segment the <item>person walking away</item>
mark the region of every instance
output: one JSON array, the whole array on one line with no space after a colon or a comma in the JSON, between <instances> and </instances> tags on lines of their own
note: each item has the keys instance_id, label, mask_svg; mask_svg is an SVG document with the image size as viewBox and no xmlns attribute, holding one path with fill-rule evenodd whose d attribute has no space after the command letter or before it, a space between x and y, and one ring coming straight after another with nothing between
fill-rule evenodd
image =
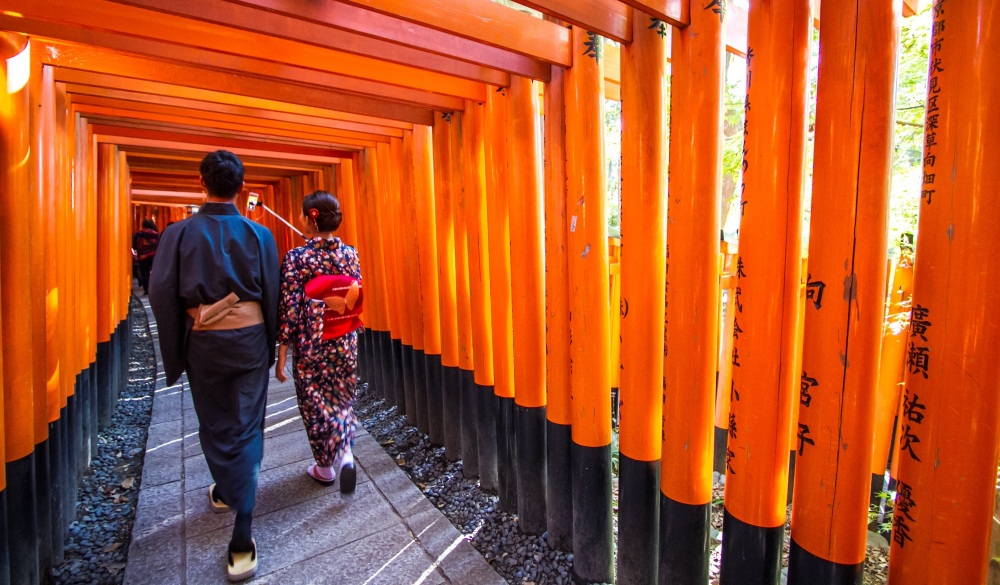
<instances>
[{"instance_id":1,"label":"person walking away","mask_svg":"<svg viewBox=\"0 0 1000 585\"><path fill-rule=\"evenodd\" d=\"M252 577L257 567L257 551L251 528L262 456L265 408L270 366L274 364L279 286L278 260L275 240L268 229L243 217L233 202L243 187L244 170L241 161L232 153L221 150L206 155L200 165L201 183L208 196L198 213L163 230L150 279L150 303L158 325L161 352L168 384L174 384L185 370L199 423L199 441L215 483L209 487L209 506L216 512L235 510L236 516L227 556L227 577L233 582Z\"/></svg>"},{"instance_id":2,"label":"person walking away","mask_svg":"<svg viewBox=\"0 0 1000 585\"><path fill-rule=\"evenodd\" d=\"M138 277L140 286L143 288L144 294L148 296L148 286L150 273L158 245L160 235L158 231L155 222L151 219L147 218L142 221L140 230L133 235L132 247L135 251L138 268Z\"/></svg>"},{"instance_id":3,"label":"person walking away","mask_svg":"<svg viewBox=\"0 0 1000 585\"><path fill-rule=\"evenodd\" d=\"M281 271L281 298L279 310L278 354L275 376L281 383L287 380L285 369L289 346L293 356L293 376L300 411L316 463L307 467L307 474L322 485L331 486L339 476L341 493L352 493L356 486L356 472L352 450L357 421L353 406L357 381L358 340L357 331L362 325L359 315L363 299L358 252L333 235L343 221L340 206L335 196L325 191L317 191L304 198L300 220L309 239L305 244L289 251L284 258Z\"/></svg>"}]
</instances>

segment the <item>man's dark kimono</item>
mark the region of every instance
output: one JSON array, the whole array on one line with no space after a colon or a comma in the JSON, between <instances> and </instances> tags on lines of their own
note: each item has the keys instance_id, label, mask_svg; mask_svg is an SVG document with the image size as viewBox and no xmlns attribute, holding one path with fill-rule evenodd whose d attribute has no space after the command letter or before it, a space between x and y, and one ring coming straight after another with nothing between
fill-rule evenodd
<instances>
[{"instance_id":1,"label":"man's dark kimono","mask_svg":"<svg viewBox=\"0 0 1000 585\"><path fill-rule=\"evenodd\" d=\"M264 417L270 365L274 365L279 287L279 266L274 238L268 229L241 216L235 205L228 203L205 203L197 215L166 228L161 236L150 279L149 300L156 320L167 384L174 384L186 369L199 424L199 435L202 449L222 500L239 514L252 514L262 453ZM187 310L219 301L234 292L241 301L260 302L264 323L230 330L193 330L193 320Z\"/></svg>"}]
</instances>

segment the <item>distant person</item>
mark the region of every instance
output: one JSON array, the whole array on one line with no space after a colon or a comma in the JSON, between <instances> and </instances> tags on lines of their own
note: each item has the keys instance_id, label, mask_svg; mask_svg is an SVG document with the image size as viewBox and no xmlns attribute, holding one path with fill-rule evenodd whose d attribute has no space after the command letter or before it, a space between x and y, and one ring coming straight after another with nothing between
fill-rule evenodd
<instances>
[{"instance_id":1,"label":"distant person","mask_svg":"<svg viewBox=\"0 0 1000 585\"><path fill-rule=\"evenodd\" d=\"M358 342L356 330L362 326L359 316L362 304L361 275L357 251L332 235L341 225L342 215L338 199L328 192L317 191L304 198L300 219L309 241L287 252L282 265L278 359L275 374L280 383L286 381L285 368L289 346L293 354L293 375L299 407L316 463L307 467L307 474L322 485L331 486L339 476L341 493L352 493L356 486L356 472L352 450L357 421L353 406L357 381Z\"/></svg>"},{"instance_id":2,"label":"distant person","mask_svg":"<svg viewBox=\"0 0 1000 585\"><path fill-rule=\"evenodd\" d=\"M168 384L174 384L185 369L199 423L199 440L214 481L209 488L209 505L215 512L236 511L235 523L228 549L227 570L231 582L253 577L258 562L251 527L263 447L264 420L270 365L274 365L279 287L277 248L271 231L243 217L233 202L245 183L242 162L232 153L220 150L206 155L200 165L201 182L208 196L197 214L164 230L151 276L150 303L158 325L161 352Z\"/></svg>"},{"instance_id":3,"label":"distant person","mask_svg":"<svg viewBox=\"0 0 1000 585\"><path fill-rule=\"evenodd\" d=\"M133 235L132 246L138 266L138 281L143 290L144 294L148 296L148 287L151 268L153 264L158 245L160 235L155 222L148 218L142 221L140 230Z\"/></svg>"}]
</instances>

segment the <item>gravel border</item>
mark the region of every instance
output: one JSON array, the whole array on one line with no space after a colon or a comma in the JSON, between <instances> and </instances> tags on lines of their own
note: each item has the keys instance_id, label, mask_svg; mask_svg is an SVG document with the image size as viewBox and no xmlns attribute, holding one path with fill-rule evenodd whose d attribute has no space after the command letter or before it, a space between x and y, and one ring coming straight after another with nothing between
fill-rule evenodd
<instances>
[{"instance_id":1,"label":"gravel border","mask_svg":"<svg viewBox=\"0 0 1000 585\"><path fill-rule=\"evenodd\" d=\"M129 359L128 386L121 391L110 426L99 432L98 453L82 478L76 505L76 519L70 526L66 541L64 561L52 568L51 582L57 584L100 584L117 585L122 583L130 542L141 478L156 375L156 361L146 313L141 302L133 295L129 307L132 320L132 352Z\"/></svg>"},{"instance_id":2,"label":"gravel border","mask_svg":"<svg viewBox=\"0 0 1000 585\"><path fill-rule=\"evenodd\" d=\"M534 583L538 585L569 585L572 581L572 554L550 548L546 534L537 536L522 534L516 517L499 509L498 497L487 493L480 488L478 480L463 478L461 461L449 462L444 458L444 447L432 447L427 436L405 422L405 416L399 415L395 406L389 408L362 384L359 388L354 407L361 423L403 470L433 505L439 509L461 533L468 535L472 545L509 584Z\"/></svg>"}]
</instances>

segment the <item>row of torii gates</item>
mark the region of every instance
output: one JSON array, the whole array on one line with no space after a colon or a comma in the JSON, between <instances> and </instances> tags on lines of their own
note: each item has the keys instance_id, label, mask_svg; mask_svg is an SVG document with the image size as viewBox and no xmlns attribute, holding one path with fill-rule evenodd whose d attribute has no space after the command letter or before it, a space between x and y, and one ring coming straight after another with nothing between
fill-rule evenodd
<instances>
[{"instance_id":1,"label":"row of torii gates","mask_svg":"<svg viewBox=\"0 0 1000 585\"><path fill-rule=\"evenodd\" d=\"M885 307L888 202L899 25L910 0L854 0L822 6L808 266L804 276L800 259L810 39L819 5L808 0L750 0L748 12L725 0L534 0L545 20L487 0L210 1L174 4L165 0L0 0L0 41L5 91L0 92L0 326L3 394L0 583L37 583L60 557L79 482L124 381L129 348L130 235L140 220L155 214L162 228L198 205L196 163L207 150L226 147L245 158L248 188L281 216L294 217L303 196L318 187L336 192L346 212L341 238L360 249L367 295L361 366L370 384L518 514L524 532L546 532L574 555L575 578L584 582L703 584L707 581L717 370L726 368L725 491L721 583L778 583L791 450L795 453L789 583L860 583L865 549L876 394ZM1000 1L934 0L918 242L897 443L898 473L889 580L890 584L984 583L997 475L1000 268L989 260L1000 221L1000 167L991 154L999 145ZM723 64L726 47L747 60L740 240L733 273L731 351L720 368L720 225ZM622 100L622 207L620 373L614 373L605 188L603 99ZM612 384L621 386L618 561L612 534ZM260 209L252 216L272 228L284 252L300 240Z\"/></svg>"}]
</instances>

